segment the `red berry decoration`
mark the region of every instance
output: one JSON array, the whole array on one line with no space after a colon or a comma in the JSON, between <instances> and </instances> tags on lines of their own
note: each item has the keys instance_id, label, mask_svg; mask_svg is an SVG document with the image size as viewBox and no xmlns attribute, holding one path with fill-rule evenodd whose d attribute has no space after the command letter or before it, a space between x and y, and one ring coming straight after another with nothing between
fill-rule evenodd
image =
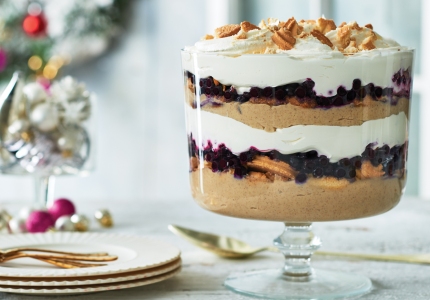
<instances>
[{"instance_id":1,"label":"red berry decoration","mask_svg":"<svg viewBox=\"0 0 430 300\"><path fill-rule=\"evenodd\" d=\"M64 198L60 198L60 199L55 200L51 207L48 210L54 221L63 216L73 215L76 211L73 202L68 199Z\"/></svg>"},{"instance_id":2,"label":"red berry decoration","mask_svg":"<svg viewBox=\"0 0 430 300\"><path fill-rule=\"evenodd\" d=\"M55 223L53 218L52 217L48 212L44 211L33 211L29 216L27 220L26 221L26 227L28 232L33 233L37 233L46 232L49 228L54 226Z\"/></svg>"},{"instance_id":3,"label":"red berry decoration","mask_svg":"<svg viewBox=\"0 0 430 300\"><path fill-rule=\"evenodd\" d=\"M24 31L28 36L33 37L38 37L46 35L47 22L43 14L41 13L37 15L33 15L29 14L24 18L22 25Z\"/></svg>"}]
</instances>

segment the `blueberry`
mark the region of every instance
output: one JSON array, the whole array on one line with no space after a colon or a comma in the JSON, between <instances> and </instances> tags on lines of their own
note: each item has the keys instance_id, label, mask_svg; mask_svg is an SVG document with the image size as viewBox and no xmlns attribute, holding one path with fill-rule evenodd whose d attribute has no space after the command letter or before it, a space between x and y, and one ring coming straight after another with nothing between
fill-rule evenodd
<instances>
[{"instance_id":1,"label":"blueberry","mask_svg":"<svg viewBox=\"0 0 430 300\"><path fill-rule=\"evenodd\" d=\"M210 79L209 77L206 81L206 87L211 87L213 84L211 77Z\"/></svg>"},{"instance_id":2,"label":"blueberry","mask_svg":"<svg viewBox=\"0 0 430 300\"><path fill-rule=\"evenodd\" d=\"M214 86L213 88L212 86L212 94L216 96L219 95L219 91L220 92L218 87Z\"/></svg>"},{"instance_id":3,"label":"blueberry","mask_svg":"<svg viewBox=\"0 0 430 300\"><path fill-rule=\"evenodd\" d=\"M303 83L305 87L309 90L312 90L314 88L315 84L315 82L309 78Z\"/></svg>"},{"instance_id":4,"label":"blueberry","mask_svg":"<svg viewBox=\"0 0 430 300\"><path fill-rule=\"evenodd\" d=\"M345 167L347 167L351 165L351 161L347 158L343 158L345 159L341 159L339 162L339 165Z\"/></svg>"},{"instance_id":5,"label":"blueberry","mask_svg":"<svg viewBox=\"0 0 430 300\"><path fill-rule=\"evenodd\" d=\"M375 152L372 148L368 147L367 147L363 153L362 156L372 159L375 157Z\"/></svg>"},{"instance_id":6,"label":"blueberry","mask_svg":"<svg viewBox=\"0 0 430 300\"><path fill-rule=\"evenodd\" d=\"M228 100L231 99L232 95L231 96L231 92L227 91L224 93L224 98Z\"/></svg>"},{"instance_id":7,"label":"blueberry","mask_svg":"<svg viewBox=\"0 0 430 300\"><path fill-rule=\"evenodd\" d=\"M318 152L314 150L312 150L307 152L306 153L306 158L311 159L318 157Z\"/></svg>"},{"instance_id":8,"label":"blueberry","mask_svg":"<svg viewBox=\"0 0 430 300\"><path fill-rule=\"evenodd\" d=\"M382 97L382 95L383 91L381 87L376 87L374 91L376 97L378 98Z\"/></svg>"},{"instance_id":9,"label":"blueberry","mask_svg":"<svg viewBox=\"0 0 430 300\"><path fill-rule=\"evenodd\" d=\"M360 156L356 156L350 159L351 163L352 166L356 168L360 169L362 164L361 162L361 158Z\"/></svg>"},{"instance_id":10,"label":"blueberry","mask_svg":"<svg viewBox=\"0 0 430 300\"><path fill-rule=\"evenodd\" d=\"M330 98L325 97L321 97L322 105L325 106L329 106L331 105L331 101Z\"/></svg>"},{"instance_id":11,"label":"blueberry","mask_svg":"<svg viewBox=\"0 0 430 300\"><path fill-rule=\"evenodd\" d=\"M211 162L213 158L214 155L212 153L208 153L205 155L205 159L207 162Z\"/></svg>"},{"instance_id":12,"label":"blueberry","mask_svg":"<svg viewBox=\"0 0 430 300\"><path fill-rule=\"evenodd\" d=\"M315 162L311 161L306 161L305 164L305 171L308 173L312 172L315 168L316 166Z\"/></svg>"},{"instance_id":13,"label":"blueberry","mask_svg":"<svg viewBox=\"0 0 430 300\"><path fill-rule=\"evenodd\" d=\"M291 97L295 95L296 88L297 89L300 85L297 83L291 83L293 84L288 84L285 86L285 90L288 96Z\"/></svg>"},{"instance_id":14,"label":"blueberry","mask_svg":"<svg viewBox=\"0 0 430 300\"><path fill-rule=\"evenodd\" d=\"M263 95L266 97L271 97L273 92L273 91L272 87L265 87L263 90Z\"/></svg>"},{"instance_id":15,"label":"blueberry","mask_svg":"<svg viewBox=\"0 0 430 300\"><path fill-rule=\"evenodd\" d=\"M332 176L334 171L334 169L333 165L329 164L331 165L328 165L328 166L324 168L324 175L328 176Z\"/></svg>"},{"instance_id":16,"label":"blueberry","mask_svg":"<svg viewBox=\"0 0 430 300\"><path fill-rule=\"evenodd\" d=\"M356 171L355 169L351 169L351 171L350 169L347 175L348 178L355 178L356 176Z\"/></svg>"},{"instance_id":17,"label":"blueberry","mask_svg":"<svg viewBox=\"0 0 430 300\"><path fill-rule=\"evenodd\" d=\"M200 79L199 82L199 86L202 87L205 85L205 80L204 79Z\"/></svg>"},{"instance_id":18,"label":"blueberry","mask_svg":"<svg viewBox=\"0 0 430 300\"><path fill-rule=\"evenodd\" d=\"M281 100L283 100L285 98L285 94L284 90L280 89L276 91L275 94L276 99Z\"/></svg>"},{"instance_id":19,"label":"blueberry","mask_svg":"<svg viewBox=\"0 0 430 300\"><path fill-rule=\"evenodd\" d=\"M321 167L317 167L313 172L313 176L316 178L320 178L323 176L323 172L324 173L322 168Z\"/></svg>"},{"instance_id":20,"label":"blueberry","mask_svg":"<svg viewBox=\"0 0 430 300\"><path fill-rule=\"evenodd\" d=\"M218 167L220 171L221 171L227 168L227 162L226 160L222 158L218 163Z\"/></svg>"},{"instance_id":21,"label":"blueberry","mask_svg":"<svg viewBox=\"0 0 430 300\"><path fill-rule=\"evenodd\" d=\"M295 91L295 95L299 98L304 98L306 94L306 90L303 87L299 86Z\"/></svg>"},{"instance_id":22,"label":"blueberry","mask_svg":"<svg viewBox=\"0 0 430 300\"><path fill-rule=\"evenodd\" d=\"M240 152L239 158L242 163L246 163L248 160L248 156L246 152L242 152L241 154Z\"/></svg>"},{"instance_id":23,"label":"blueberry","mask_svg":"<svg viewBox=\"0 0 430 300\"><path fill-rule=\"evenodd\" d=\"M348 101L353 101L356 97L356 92L352 90L351 90L347 93L347 97Z\"/></svg>"},{"instance_id":24,"label":"blueberry","mask_svg":"<svg viewBox=\"0 0 430 300\"><path fill-rule=\"evenodd\" d=\"M343 99L342 97L338 96L334 98L333 103L334 106L342 106L344 104Z\"/></svg>"},{"instance_id":25,"label":"blueberry","mask_svg":"<svg viewBox=\"0 0 430 300\"><path fill-rule=\"evenodd\" d=\"M342 96L342 97L346 95L347 93L346 89L342 86L340 86L337 90L337 94L338 96Z\"/></svg>"},{"instance_id":26,"label":"blueberry","mask_svg":"<svg viewBox=\"0 0 430 300\"><path fill-rule=\"evenodd\" d=\"M324 167L328 165L329 163L329 159L325 156L320 156L318 161L319 165Z\"/></svg>"},{"instance_id":27,"label":"blueberry","mask_svg":"<svg viewBox=\"0 0 430 300\"><path fill-rule=\"evenodd\" d=\"M251 97L259 97L260 91L260 89L256 87L253 87L251 88L249 93Z\"/></svg>"},{"instance_id":28,"label":"blueberry","mask_svg":"<svg viewBox=\"0 0 430 300\"><path fill-rule=\"evenodd\" d=\"M271 159L272 159L272 160L277 158L278 157L277 153L278 152L273 150L269 152L267 156Z\"/></svg>"},{"instance_id":29,"label":"blueberry","mask_svg":"<svg viewBox=\"0 0 430 300\"><path fill-rule=\"evenodd\" d=\"M380 149L383 153L387 155L390 154L390 147L387 145L383 145Z\"/></svg>"},{"instance_id":30,"label":"blueberry","mask_svg":"<svg viewBox=\"0 0 430 300\"><path fill-rule=\"evenodd\" d=\"M307 175L304 173L300 173L296 176L295 181L297 183L305 183L307 179Z\"/></svg>"},{"instance_id":31,"label":"blueberry","mask_svg":"<svg viewBox=\"0 0 430 300\"><path fill-rule=\"evenodd\" d=\"M341 168L338 168L335 172L335 176L340 179L340 178L344 178L346 174L346 173L345 169Z\"/></svg>"},{"instance_id":32,"label":"blueberry","mask_svg":"<svg viewBox=\"0 0 430 300\"><path fill-rule=\"evenodd\" d=\"M361 87L361 80L359 79L354 79L353 82L353 86L352 84L353 90L358 91Z\"/></svg>"}]
</instances>

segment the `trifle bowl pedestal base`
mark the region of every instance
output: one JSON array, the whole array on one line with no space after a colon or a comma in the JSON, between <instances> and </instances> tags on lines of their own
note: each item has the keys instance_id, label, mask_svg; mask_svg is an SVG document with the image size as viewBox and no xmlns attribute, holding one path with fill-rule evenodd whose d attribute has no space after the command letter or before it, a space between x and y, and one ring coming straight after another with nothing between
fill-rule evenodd
<instances>
[{"instance_id":1,"label":"trifle bowl pedestal base","mask_svg":"<svg viewBox=\"0 0 430 300\"><path fill-rule=\"evenodd\" d=\"M279 269L271 269L267 270L232 274L225 280L224 285L229 289L240 294L267 299L340 299L358 296L369 292L372 286L371 282L367 277L359 275L347 273L314 269L311 278L305 281L297 280L285 274Z\"/></svg>"},{"instance_id":2,"label":"trifle bowl pedestal base","mask_svg":"<svg viewBox=\"0 0 430 300\"><path fill-rule=\"evenodd\" d=\"M310 268L310 262L312 253L320 247L321 243L319 238L312 233L310 223L285 223L285 230L278 238L274 240L274 245L282 252L285 257L285 267L278 269L274 269L236 273L231 275L225 280L224 285L229 289L240 294L267 299L340 299L354 297L364 294L370 291L372 286L370 279L365 276L335 271L329 271Z\"/></svg>"}]
</instances>

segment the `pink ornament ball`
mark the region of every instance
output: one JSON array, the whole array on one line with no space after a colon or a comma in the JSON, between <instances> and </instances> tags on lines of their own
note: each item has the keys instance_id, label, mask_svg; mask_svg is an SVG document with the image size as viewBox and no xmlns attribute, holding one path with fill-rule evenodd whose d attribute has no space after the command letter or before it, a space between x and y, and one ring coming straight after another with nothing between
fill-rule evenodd
<instances>
[{"instance_id":1,"label":"pink ornament ball","mask_svg":"<svg viewBox=\"0 0 430 300\"><path fill-rule=\"evenodd\" d=\"M55 222L58 218L64 216L72 215L76 212L74 204L68 199L64 198L60 198L60 199L55 200L51 207L48 210Z\"/></svg>"},{"instance_id":2,"label":"pink ornament ball","mask_svg":"<svg viewBox=\"0 0 430 300\"><path fill-rule=\"evenodd\" d=\"M55 222L52 216L46 211L33 211L29 216L27 220L26 221L26 227L28 232L33 233L46 232L49 228L54 226Z\"/></svg>"}]
</instances>

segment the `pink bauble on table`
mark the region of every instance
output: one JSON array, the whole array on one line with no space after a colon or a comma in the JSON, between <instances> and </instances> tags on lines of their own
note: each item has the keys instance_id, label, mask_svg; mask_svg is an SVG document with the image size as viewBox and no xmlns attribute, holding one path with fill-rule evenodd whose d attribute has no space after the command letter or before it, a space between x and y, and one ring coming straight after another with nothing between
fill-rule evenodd
<instances>
[{"instance_id":1,"label":"pink bauble on table","mask_svg":"<svg viewBox=\"0 0 430 300\"><path fill-rule=\"evenodd\" d=\"M26 221L26 227L28 232L33 233L45 232L51 227L53 227L55 222L51 214L45 211L33 211L29 216L27 220Z\"/></svg>"},{"instance_id":2,"label":"pink bauble on table","mask_svg":"<svg viewBox=\"0 0 430 300\"><path fill-rule=\"evenodd\" d=\"M73 202L68 199L64 198L60 198L60 199L55 200L52 205L48 210L52 217L54 221L63 216L71 215L75 214L76 211Z\"/></svg>"}]
</instances>

